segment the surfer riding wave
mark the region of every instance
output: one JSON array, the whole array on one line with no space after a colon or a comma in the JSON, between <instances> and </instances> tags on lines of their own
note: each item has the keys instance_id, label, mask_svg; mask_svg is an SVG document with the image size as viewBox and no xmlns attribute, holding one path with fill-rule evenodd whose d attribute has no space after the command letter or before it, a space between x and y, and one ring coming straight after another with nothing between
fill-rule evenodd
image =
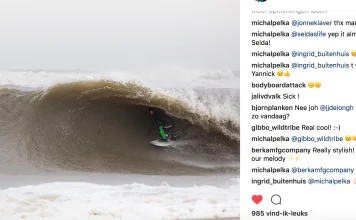
<instances>
[{"instance_id":1,"label":"surfer riding wave","mask_svg":"<svg viewBox=\"0 0 356 220\"><path fill-rule=\"evenodd\" d=\"M174 129L175 125L174 120L170 117L162 110L155 108L150 107L149 110L150 115L154 117L155 122L152 129L158 128L159 133L161 137L160 141L164 141L167 142L167 138L168 139L174 140L176 138L171 135L172 129Z\"/></svg>"},{"instance_id":2,"label":"surfer riding wave","mask_svg":"<svg viewBox=\"0 0 356 220\"><path fill-rule=\"evenodd\" d=\"M9 160L0 161L0 168L8 168L9 173L15 170L21 170L26 171L32 167L36 169L54 170L61 169L73 171L98 172L112 172L169 175L193 175L205 173L226 172L234 172L238 171L239 145L239 121L235 115L237 111L238 94L236 90L224 89L168 89L164 90L149 88L139 84L100 80L98 81L83 81L57 84L44 90L40 89L27 90L0 88L0 119L4 132L0 136L0 157L13 158ZM147 135L155 121L163 122L152 129L152 135ZM220 114L216 110L217 105L224 114ZM151 106L154 115L148 114ZM160 138L164 139L165 134L167 141L159 141ZM167 148L161 149L150 145ZM176 141L172 140L172 136L176 137ZM159 137L153 138L153 133Z\"/></svg>"}]
</instances>

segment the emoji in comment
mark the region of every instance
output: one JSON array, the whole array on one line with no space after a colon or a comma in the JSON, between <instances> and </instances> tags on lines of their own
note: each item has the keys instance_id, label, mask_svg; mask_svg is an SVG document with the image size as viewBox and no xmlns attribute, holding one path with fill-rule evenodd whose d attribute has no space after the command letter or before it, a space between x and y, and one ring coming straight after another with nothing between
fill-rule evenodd
<instances>
[{"instance_id":1,"label":"emoji in comment","mask_svg":"<svg viewBox=\"0 0 356 220\"><path fill-rule=\"evenodd\" d=\"M351 141L351 136L349 135L348 134L345 138L346 141Z\"/></svg>"}]
</instances>

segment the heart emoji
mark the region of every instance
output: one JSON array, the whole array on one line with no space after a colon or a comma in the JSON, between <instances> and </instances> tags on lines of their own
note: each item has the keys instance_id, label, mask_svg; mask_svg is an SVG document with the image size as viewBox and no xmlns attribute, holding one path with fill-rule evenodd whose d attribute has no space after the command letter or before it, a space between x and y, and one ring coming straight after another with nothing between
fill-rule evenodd
<instances>
[{"instance_id":1,"label":"heart emoji","mask_svg":"<svg viewBox=\"0 0 356 220\"><path fill-rule=\"evenodd\" d=\"M260 195L253 195L252 197L253 203L254 201L257 205L258 204L262 201L263 197Z\"/></svg>"}]
</instances>

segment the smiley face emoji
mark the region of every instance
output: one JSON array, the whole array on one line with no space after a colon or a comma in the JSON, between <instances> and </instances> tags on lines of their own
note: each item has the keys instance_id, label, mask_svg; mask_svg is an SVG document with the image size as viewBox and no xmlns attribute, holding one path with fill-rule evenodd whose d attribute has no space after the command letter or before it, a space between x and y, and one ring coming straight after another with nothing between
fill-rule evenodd
<instances>
[{"instance_id":1,"label":"smiley face emoji","mask_svg":"<svg viewBox=\"0 0 356 220\"><path fill-rule=\"evenodd\" d=\"M356 50L353 50L351 53L351 54L354 58L356 55Z\"/></svg>"},{"instance_id":2,"label":"smiley face emoji","mask_svg":"<svg viewBox=\"0 0 356 220\"><path fill-rule=\"evenodd\" d=\"M346 141L351 141L351 136L349 135L348 134L345 138Z\"/></svg>"},{"instance_id":3,"label":"smiley face emoji","mask_svg":"<svg viewBox=\"0 0 356 220\"><path fill-rule=\"evenodd\" d=\"M320 82L316 82L315 85L316 88L320 88L321 87L321 83Z\"/></svg>"},{"instance_id":4,"label":"smiley face emoji","mask_svg":"<svg viewBox=\"0 0 356 220\"><path fill-rule=\"evenodd\" d=\"M278 70L277 73L278 76L283 76L283 71L282 70Z\"/></svg>"},{"instance_id":5,"label":"smiley face emoji","mask_svg":"<svg viewBox=\"0 0 356 220\"><path fill-rule=\"evenodd\" d=\"M314 82L309 82L308 85L311 89L312 88L314 87Z\"/></svg>"}]
</instances>

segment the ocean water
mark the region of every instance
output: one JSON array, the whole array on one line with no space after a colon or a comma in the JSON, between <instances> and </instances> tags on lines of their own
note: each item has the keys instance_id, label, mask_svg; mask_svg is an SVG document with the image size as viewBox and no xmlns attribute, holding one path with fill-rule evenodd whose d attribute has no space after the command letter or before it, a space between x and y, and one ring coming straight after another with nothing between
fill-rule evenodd
<instances>
[{"instance_id":1,"label":"ocean water","mask_svg":"<svg viewBox=\"0 0 356 220\"><path fill-rule=\"evenodd\" d=\"M0 219L151 219L183 219L239 216L239 79L236 72L229 70L221 70L208 72L175 68L168 71L126 72L52 71L19 70L15 71L0 70L0 166L0 186L2 190L0 194ZM161 148L148 143L158 137L158 131L148 135L153 122L148 113L148 106L160 107L176 120L178 129L184 132L184 136L169 148Z\"/></svg>"}]
</instances>

